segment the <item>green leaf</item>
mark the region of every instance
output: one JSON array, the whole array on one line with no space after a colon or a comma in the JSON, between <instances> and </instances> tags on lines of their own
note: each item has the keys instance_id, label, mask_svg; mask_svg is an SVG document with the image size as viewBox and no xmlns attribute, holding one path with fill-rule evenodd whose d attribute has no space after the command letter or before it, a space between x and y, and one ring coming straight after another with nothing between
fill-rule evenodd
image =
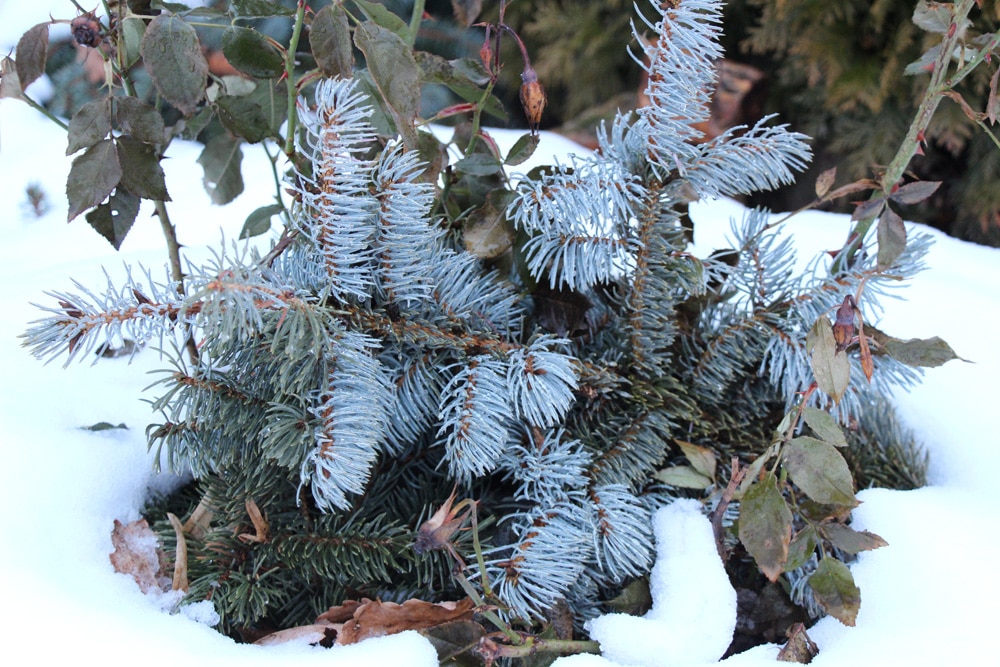
<instances>
[{"instance_id":1,"label":"green leaf","mask_svg":"<svg viewBox=\"0 0 1000 667\"><path fill-rule=\"evenodd\" d=\"M70 120L68 131L68 143L66 154L70 155L82 149L90 147L105 139L111 133L111 108L109 99L103 98L83 104Z\"/></svg>"},{"instance_id":2,"label":"green leaf","mask_svg":"<svg viewBox=\"0 0 1000 667\"><path fill-rule=\"evenodd\" d=\"M504 163L509 166L515 166L521 164L532 156L536 149L540 140L540 136L536 133L526 133L520 137L508 153Z\"/></svg>"},{"instance_id":3,"label":"green leaf","mask_svg":"<svg viewBox=\"0 0 1000 667\"><path fill-rule=\"evenodd\" d=\"M142 39L145 33L146 25L144 20L135 16L127 16L121 22L121 33L125 48L124 64L128 67L133 66L139 59L141 55L141 45Z\"/></svg>"},{"instance_id":4,"label":"green leaf","mask_svg":"<svg viewBox=\"0 0 1000 667\"><path fill-rule=\"evenodd\" d=\"M379 26L388 30L394 33L407 43L411 43L411 34L409 25L398 16L390 11L382 3L370 2L367 0L353 0L365 15L369 19Z\"/></svg>"},{"instance_id":5,"label":"green leaf","mask_svg":"<svg viewBox=\"0 0 1000 667\"><path fill-rule=\"evenodd\" d=\"M163 14L153 19L148 25L142 40L141 53L148 71L158 92L165 100L187 116L191 115L205 96L208 73L208 66L194 28L176 16Z\"/></svg>"},{"instance_id":6,"label":"green leaf","mask_svg":"<svg viewBox=\"0 0 1000 667\"><path fill-rule=\"evenodd\" d=\"M211 7L199 6L192 7L187 4L179 3L167 2L160 0L155 0L149 4L152 9L162 9L178 16L191 16L208 18L213 19L229 19L229 14ZM144 13L134 8L132 9L136 13ZM133 3L129 2L130 8Z\"/></svg>"},{"instance_id":7,"label":"green leaf","mask_svg":"<svg viewBox=\"0 0 1000 667\"><path fill-rule=\"evenodd\" d=\"M937 336L927 339L919 339L915 338L904 340L890 336L873 326L865 325L865 332L874 340L878 347L875 353L888 355L904 364L916 367L936 367L956 359L966 361L957 355L947 342Z\"/></svg>"},{"instance_id":8,"label":"green leaf","mask_svg":"<svg viewBox=\"0 0 1000 667\"><path fill-rule=\"evenodd\" d=\"M284 57L264 35L258 31L253 29L235 25L227 28L222 35L222 51L229 63L237 70L251 76L263 79L278 78L284 73L285 69Z\"/></svg>"},{"instance_id":9,"label":"green leaf","mask_svg":"<svg viewBox=\"0 0 1000 667\"><path fill-rule=\"evenodd\" d=\"M861 601L860 590L856 585L849 569L845 564L830 556L821 560L817 569L809 578L808 583L814 594L815 599L826 612L848 626L854 626Z\"/></svg>"},{"instance_id":10,"label":"green leaf","mask_svg":"<svg viewBox=\"0 0 1000 667\"><path fill-rule=\"evenodd\" d=\"M889 545L884 539L877 535L868 531L857 531L846 525L839 523L821 523L819 529L823 535L827 539L837 548L851 555L864 551L880 548Z\"/></svg>"},{"instance_id":11,"label":"green leaf","mask_svg":"<svg viewBox=\"0 0 1000 667\"><path fill-rule=\"evenodd\" d=\"M108 197L118 184L122 176L122 170L114 142L110 139L105 139L92 146L81 155L74 159L67 180L67 195L69 203L68 221L71 221L81 213L100 204Z\"/></svg>"},{"instance_id":12,"label":"green leaf","mask_svg":"<svg viewBox=\"0 0 1000 667\"><path fill-rule=\"evenodd\" d=\"M808 526L796 534L790 542L788 556L785 566L785 571L791 571L802 567L809 559L815 551L818 541L818 537L814 528Z\"/></svg>"},{"instance_id":13,"label":"green leaf","mask_svg":"<svg viewBox=\"0 0 1000 667\"><path fill-rule=\"evenodd\" d=\"M702 447L686 441L675 439L674 441L680 448L694 469L703 475L713 480L715 479L717 460L713 451L705 447Z\"/></svg>"},{"instance_id":14,"label":"green leaf","mask_svg":"<svg viewBox=\"0 0 1000 667\"><path fill-rule=\"evenodd\" d=\"M739 530L739 538L764 574L773 583L784 570L784 566L787 560L792 528L792 515L777 485L777 479L773 473L767 472L763 479L752 484L743 496L740 507Z\"/></svg>"},{"instance_id":15,"label":"green leaf","mask_svg":"<svg viewBox=\"0 0 1000 667\"><path fill-rule=\"evenodd\" d=\"M108 430L113 430L117 429L128 430L126 423L120 423L116 425L103 421L101 421L89 426L79 427L82 430L97 432Z\"/></svg>"},{"instance_id":16,"label":"green leaf","mask_svg":"<svg viewBox=\"0 0 1000 667\"><path fill-rule=\"evenodd\" d=\"M654 473L653 477L664 483L675 487L702 490L713 485L712 479L699 472L692 467L686 466L672 466L660 470Z\"/></svg>"},{"instance_id":17,"label":"green leaf","mask_svg":"<svg viewBox=\"0 0 1000 667\"><path fill-rule=\"evenodd\" d=\"M650 610L653 604L648 577L639 577L623 588L619 594L611 600L607 601L606 605L616 612L637 616L642 616Z\"/></svg>"},{"instance_id":18,"label":"green leaf","mask_svg":"<svg viewBox=\"0 0 1000 667\"><path fill-rule=\"evenodd\" d=\"M354 66L353 50L347 13L339 3L333 3L317 12L311 25L309 40L313 56L322 72L329 77L343 76L350 77Z\"/></svg>"},{"instance_id":19,"label":"green leaf","mask_svg":"<svg viewBox=\"0 0 1000 667\"><path fill-rule=\"evenodd\" d=\"M854 494L853 478L845 460L838 450L831 444L808 436L801 436L791 440L783 448L782 463L792 480L810 498L819 503L852 506L857 504Z\"/></svg>"},{"instance_id":20,"label":"green leaf","mask_svg":"<svg viewBox=\"0 0 1000 667\"><path fill-rule=\"evenodd\" d=\"M418 152L419 160L426 165L424 173L420 176L422 181L436 184L441 173L447 165L448 161L447 147L430 132L420 131L418 135Z\"/></svg>"},{"instance_id":21,"label":"green leaf","mask_svg":"<svg viewBox=\"0 0 1000 667\"><path fill-rule=\"evenodd\" d=\"M17 75L22 89L26 89L29 85L45 73L45 69L49 39L49 23L40 23L25 32L18 41L15 54Z\"/></svg>"},{"instance_id":22,"label":"green leaf","mask_svg":"<svg viewBox=\"0 0 1000 667\"><path fill-rule=\"evenodd\" d=\"M118 187L108 200L86 214L86 220L95 230L109 241L117 251L134 223L139 211L141 199L137 196L129 192L123 187Z\"/></svg>"},{"instance_id":23,"label":"green leaf","mask_svg":"<svg viewBox=\"0 0 1000 667\"><path fill-rule=\"evenodd\" d=\"M955 17L953 7L954 3L934 2L928 2L924 0L920 0L914 10L912 20L917 26L926 31L938 34L947 34ZM963 34L971 24L970 20L963 17L957 29Z\"/></svg>"},{"instance_id":24,"label":"green leaf","mask_svg":"<svg viewBox=\"0 0 1000 667\"><path fill-rule=\"evenodd\" d=\"M233 16L244 19L249 18L269 18L277 16L291 16L295 14L295 10L267 0L232 0L231 5Z\"/></svg>"},{"instance_id":25,"label":"green leaf","mask_svg":"<svg viewBox=\"0 0 1000 667\"><path fill-rule=\"evenodd\" d=\"M279 136L281 128L287 117L287 99L288 89L286 83L280 80L259 80L251 93L241 96L255 103L263 113L269 130L268 136Z\"/></svg>"},{"instance_id":26,"label":"green leaf","mask_svg":"<svg viewBox=\"0 0 1000 667\"><path fill-rule=\"evenodd\" d=\"M842 351L838 352L836 343L830 322L825 316L821 316L814 325L807 336L807 348L811 353L811 365L819 388L839 403L845 392L849 383L850 375L850 365L846 353Z\"/></svg>"},{"instance_id":27,"label":"green leaf","mask_svg":"<svg viewBox=\"0 0 1000 667\"><path fill-rule=\"evenodd\" d=\"M877 263L880 270L888 269L905 250L907 236L905 226L902 219L895 211L887 207L879 219L877 229L878 251Z\"/></svg>"},{"instance_id":28,"label":"green leaf","mask_svg":"<svg viewBox=\"0 0 1000 667\"><path fill-rule=\"evenodd\" d=\"M904 364L919 367L935 367L940 366L949 361L961 358L957 355L947 342L936 336L928 339L916 339L900 340L891 338L883 343L883 347L890 356Z\"/></svg>"},{"instance_id":29,"label":"green leaf","mask_svg":"<svg viewBox=\"0 0 1000 667\"><path fill-rule=\"evenodd\" d=\"M159 112L150 106L133 97L127 96L113 98L114 118L116 123L123 133L128 134L140 141L155 145L160 145L166 143L164 121Z\"/></svg>"},{"instance_id":30,"label":"green leaf","mask_svg":"<svg viewBox=\"0 0 1000 667\"><path fill-rule=\"evenodd\" d=\"M513 244L515 233L513 226L508 220L506 214L507 205L515 198L514 192L504 189L491 191L485 203L471 213L463 228L463 241L467 250L481 259L495 259L509 250Z\"/></svg>"},{"instance_id":31,"label":"green leaf","mask_svg":"<svg viewBox=\"0 0 1000 667\"><path fill-rule=\"evenodd\" d=\"M193 117L186 119L181 119L175 127L179 132L179 137L192 141L196 140L201 133L208 127L215 118L215 110L210 106L206 106Z\"/></svg>"},{"instance_id":32,"label":"green leaf","mask_svg":"<svg viewBox=\"0 0 1000 667\"><path fill-rule=\"evenodd\" d=\"M491 94L483 101L484 90L483 86L490 81L489 75L479 62L470 58L448 60L440 56L424 52L418 52L414 54L421 73L422 82L443 85L466 101L478 104L488 114L502 120L506 119L506 111L498 98Z\"/></svg>"},{"instance_id":33,"label":"green leaf","mask_svg":"<svg viewBox=\"0 0 1000 667\"><path fill-rule=\"evenodd\" d=\"M251 144L257 143L274 134L271 126L269 117L257 102L248 97L241 96L224 95L215 100L214 105L219 119L223 126L235 135L243 138Z\"/></svg>"},{"instance_id":34,"label":"green leaf","mask_svg":"<svg viewBox=\"0 0 1000 667\"><path fill-rule=\"evenodd\" d=\"M283 212L284 208L281 204L271 204L259 208L248 215L239 236L240 240L260 235L266 233L270 229L272 217Z\"/></svg>"},{"instance_id":35,"label":"green leaf","mask_svg":"<svg viewBox=\"0 0 1000 667\"><path fill-rule=\"evenodd\" d=\"M483 153L473 153L473 154L459 160L453 164L454 169L475 176L486 176L500 173L504 167L494 156Z\"/></svg>"},{"instance_id":36,"label":"green leaf","mask_svg":"<svg viewBox=\"0 0 1000 667\"><path fill-rule=\"evenodd\" d=\"M929 74L937 60L941 49L941 45L937 44L921 55L919 59L909 64L904 70L904 74L910 75Z\"/></svg>"},{"instance_id":37,"label":"green leaf","mask_svg":"<svg viewBox=\"0 0 1000 667\"><path fill-rule=\"evenodd\" d=\"M203 183L213 202L220 205L229 203L243 192L244 186L240 170L242 158L241 140L232 137L226 133L222 133L212 138L205 147L198 159L204 170Z\"/></svg>"},{"instance_id":38,"label":"green leaf","mask_svg":"<svg viewBox=\"0 0 1000 667\"><path fill-rule=\"evenodd\" d=\"M159 156L154 146L126 135L117 139L118 156L122 169L121 184L132 193L144 199L163 201L170 201L165 182L164 174L159 162Z\"/></svg>"},{"instance_id":39,"label":"green leaf","mask_svg":"<svg viewBox=\"0 0 1000 667\"><path fill-rule=\"evenodd\" d=\"M915 181L902 186L889 196L889 200L900 204L907 205L915 204L928 198L941 186L941 181Z\"/></svg>"},{"instance_id":40,"label":"green leaf","mask_svg":"<svg viewBox=\"0 0 1000 667\"><path fill-rule=\"evenodd\" d=\"M369 71L407 147L414 149L418 143L413 123L419 111L421 93L419 71L410 48L398 35L368 20L356 27L354 37L358 48L364 53Z\"/></svg>"},{"instance_id":41,"label":"green leaf","mask_svg":"<svg viewBox=\"0 0 1000 667\"><path fill-rule=\"evenodd\" d=\"M372 116L368 119L379 136L386 137L391 137L397 134L395 122L384 102L369 70L360 70L354 72L354 78L358 85L358 89L367 95L369 104L373 111Z\"/></svg>"},{"instance_id":42,"label":"green leaf","mask_svg":"<svg viewBox=\"0 0 1000 667\"><path fill-rule=\"evenodd\" d=\"M806 406L803 411L803 416L806 423L819 438L837 447L843 447L847 446L847 441L841 428L834 418L827 412L812 406Z\"/></svg>"}]
</instances>

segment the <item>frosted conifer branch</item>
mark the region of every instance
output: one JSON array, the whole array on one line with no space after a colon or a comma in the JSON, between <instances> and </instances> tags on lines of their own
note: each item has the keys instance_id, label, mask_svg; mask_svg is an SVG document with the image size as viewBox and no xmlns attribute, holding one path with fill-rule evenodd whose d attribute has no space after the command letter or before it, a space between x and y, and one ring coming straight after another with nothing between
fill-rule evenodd
<instances>
[{"instance_id":1,"label":"frosted conifer branch","mask_svg":"<svg viewBox=\"0 0 1000 667\"><path fill-rule=\"evenodd\" d=\"M442 402L439 413L440 425L438 436L444 436L445 456L451 477L463 481L482 476L496 468L507 439L511 411L504 380L507 373L503 363L487 355L479 355L470 360L451 380L442 392Z\"/></svg>"},{"instance_id":2,"label":"frosted conifer branch","mask_svg":"<svg viewBox=\"0 0 1000 667\"><path fill-rule=\"evenodd\" d=\"M531 235L523 250L526 256L529 270L536 279L542 279L547 274L550 287L564 286L570 289L585 289L600 282L606 282L625 273L638 246L627 227L646 192L636 177L608 160L598 159L575 164L572 171L560 169L538 181L521 181L517 196L510 208L515 226Z\"/></svg>"},{"instance_id":3,"label":"frosted conifer branch","mask_svg":"<svg viewBox=\"0 0 1000 667\"><path fill-rule=\"evenodd\" d=\"M572 357L550 350L553 346L564 345L568 342L544 337L534 341L528 348L513 348L508 356L507 382L511 404L517 417L525 419L529 424L543 428L551 427L561 422L574 399L573 392L578 386Z\"/></svg>"},{"instance_id":4,"label":"frosted conifer branch","mask_svg":"<svg viewBox=\"0 0 1000 667\"><path fill-rule=\"evenodd\" d=\"M766 116L748 131L745 127L735 128L699 147L699 155L686 169L684 176L702 198L746 194L756 191L769 190L795 182L793 170L803 171L811 160L811 153L804 135L787 131L787 125L765 126L774 116Z\"/></svg>"},{"instance_id":5,"label":"frosted conifer branch","mask_svg":"<svg viewBox=\"0 0 1000 667\"><path fill-rule=\"evenodd\" d=\"M404 150L401 144L382 154L374 169L376 196L379 203L376 237L374 241L376 287L381 300L408 306L426 299L431 292L432 286L426 274L426 264L435 261L442 250L441 239L445 230L432 227L427 217L433 203L434 189L432 184L417 182L417 178L423 169L415 154Z\"/></svg>"},{"instance_id":6,"label":"frosted conifer branch","mask_svg":"<svg viewBox=\"0 0 1000 667\"><path fill-rule=\"evenodd\" d=\"M514 497L537 503L550 503L556 501L569 500L569 493L584 488L588 481L585 474L593 456L586 452L579 441L568 437L564 429L547 431L540 440L530 430L523 439L508 446L502 465L506 472L505 477L519 484Z\"/></svg>"},{"instance_id":7,"label":"frosted conifer branch","mask_svg":"<svg viewBox=\"0 0 1000 667\"><path fill-rule=\"evenodd\" d=\"M494 589L509 606L514 615L526 618L537 617L553 606L584 572L586 563L594 554L588 514L580 505L569 502L557 502L516 518L512 529L515 535L515 543L510 547L504 547L505 556L488 563L488 574L494 582Z\"/></svg>"},{"instance_id":8,"label":"frosted conifer branch","mask_svg":"<svg viewBox=\"0 0 1000 667\"><path fill-rule=\"evenodd\" d=\"M670 440L672 425L664 411L643 411L627 421L616 422L602 435L614 438L612 445L596 455L590 470L590 475L596 485L622 484L629 486L643 479L664 460Z\"/></svg>"},{"instance_id":9,"label":"frosted conifer branch","mask_svg":"<svg viewBox=\"0 0 1000 667\"><path fill-rule=\"evenodd\" d=\"M302 484L311 481L313 496L322 510L345 509L351 505L346 495L363 493L373 463L383 443L392 395L382 369L371 352L373 341L355 333L344 331L337 338L327 387L316 395L311 411L318 421L315 448L304 458L301 476Z\"/></svg>"},{"instance_id":10,"label":"frosted conifer branch","mask_svg":"<svg viewBox=\"0 0 1000 667\"><path fill-rule=\"evenodd\" d=\"M217 255L214 263L201 268L196 272L189 273L187 302L191 304L186 310L192 325L200 329L212 346L233 342L247 343L262 330L264 321L262 312L283 309L285 300L295 296L271 284L253 267L237 264L226 266L221 255Z\"/></svg>"},{"instance_id":11,"label":"frosted conifer branch","mask_svg":"<svg viewBox=\"0 0 1000 667\"><path fill-rule=\"evenodd\" d=\"M700 138L703 134L692 125L709 116L711 88L715 78L714 62L724 55L717 39L721 33L721 2L717 0L686 0L673 8L661 9L661 20L653 27L659 39L649 43L633 28L636 37L643 45L649 63L646 67L649 83L646 92L650 102L640 113L653 163L665 174L694 159L698 150L691 142Z\"/></svg>"},{"instance_id":12,"label":"frosted conifer branch","mask_svg":"<svg viewBox=\"0 0 1000 667\"><path fill-rule=\"evenodd\" d=\"M510 283L499 279L494 273L485 271L477 258L471 254L442 251L429 269L435 288L432 297L438 311L427 314L433 320L438 317L442 327L460 323L465 329L511 338L519 337L522 325L523 307L516 291Z\"/></svg>"},{"instance_id":13,"label":"frosted conifer branch","mask_svg":"<svg viewBox=\"0 0 1000 667\"><path fill-rule=\"evenodd\" d=\"M57 306L34 305L50 316L33 321L22 337L34 356L47 362L64 353L68 353L64 367L79 355L87 355L103 343L112 344L116 337L128 337L140 347L153 338L159 338L161 346L166 333L184 312L184 303L173 284L158 285L149 279L149 288L134 281L130 274L122 288L116 288L108 275L105 293L99 295L74 280L78 293L52 292L45 293L57 301Z\"/></svg>"},{"instance_id":14,"label":"frosted conifer branch","mask_svg":"<svg viewBox=\"0 0 1000 667\"><path fill-rule=\"evenodd\" d=\"M815 265L801 278L792 274L795 255L789 239L780 237L777 230L767 230L769 219L766 211L752 210L732 226L732 241L741 258L737 266L727 272L727 287L741 295L707 312L706 322L714 326L717 338L703 352L712 355L702 365L707 391L716 391L735 371L740 359L761 358L759 373L767 377L788 405L792 405L799 391L812 382L812 370L805 344L806 334L819 317L828 317L847 294L854 294L862 280L866 280L865 321L873 325L879 310L871 306L884 297L893 296L890 290L900 285L896 277L883 275L876 266L877 256L870 242L850 271L832 277L823 265ZM872 390L888 393L894 386L910 387L920 376L920 371L888 357L877 357ZM922 259L929 247L929 238L923 235L913 235L898 262L898 277L910 277L922 267ZM859 418L863 408L855 382L833 411L841 418ZM853 375L860 378L860 362L852 356ZM823 400L822 392L814 392L813 401Z\"/></svg>"},{"instance_id":15,"label":"frosted conifer branch","mask_svg":"<svg viewBox=\"0 0 1000 667\"><path fill-rule=\"evenodd\" d=\"M613 484L592 488L589 493L594 507L594 548L599 568L618 583L627 578L639 576L648 571L651 564L651 545L647 535L651 520L650 511L623 485Z\"/></svg>"},{"instance_id":16,"label":"frosted conifer branch","mask_svg":"<svg viewBox=\"0 0 1000 667\"><path fill-rule=\"evenodd\" d=\"M310 240L328 276L330 293L337 298L367 300L374 285L371 242L375 236L376 201L367 194L373 164L361 155L375 135L367 119L372 113L371 108L362 104L365 95L356 91L353 80L328 79L320 82L316 90L317 108L313 111L302 111L301 117L305 137L300 148L304 153L314 155L313 174L297 172L297 191L304 205L295 222Z\"/></svg>"},{"instance_id":17,"label":"frosted conifer branch","mask_svg":"<svg viewBox=\"0 0 1000 667\"><path fill-rule=\"evenodd\" d=\"M380 357L394 379L395 395L394 407L389 424L390 434L387 440L387 448L393 452L401 451L405 445L415 442L432 426L437 417L443 386L441 375L438 371L438 364L443 360L437 355L422 354L416 349L405 347L410 353L399 359L387 352Z\"/></svg>"}]
</instances>

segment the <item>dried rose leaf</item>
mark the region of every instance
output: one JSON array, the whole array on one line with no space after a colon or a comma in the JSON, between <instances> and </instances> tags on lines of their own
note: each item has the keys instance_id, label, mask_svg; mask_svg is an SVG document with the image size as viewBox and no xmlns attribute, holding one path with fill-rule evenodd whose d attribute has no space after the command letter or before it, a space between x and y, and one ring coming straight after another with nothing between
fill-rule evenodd
<instances>
[{"instance_id":1,"label":"dried rose leaf","mask_svg":"<svg viewBox=\"0 0 1000 667\"><path fill-rule=\"evenodd\" d=\"M820 174L816 181L815 190L817 197L822 198L829 192L836 178L836 167L833 167Z\"/></svg>"},{"instance_id":2,"label":"dried rose leaf","mask_svg":"<svg viewBox=\"0 0 1000 667\"><path fill-rule=\"evenodd\" d=\"M795 623L788 631L788 641L779 652L777 656L777 661L790 662L794 662L802 664L809 664L819 651L817 645L807 636L805 626L801 623Z\"/></svg>"}]
</instances>

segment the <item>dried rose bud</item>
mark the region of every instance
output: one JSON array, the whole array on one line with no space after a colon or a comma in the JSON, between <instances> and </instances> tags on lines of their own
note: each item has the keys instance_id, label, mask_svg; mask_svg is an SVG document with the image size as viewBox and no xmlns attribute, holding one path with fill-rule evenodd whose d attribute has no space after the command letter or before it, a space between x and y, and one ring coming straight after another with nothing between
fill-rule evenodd
<instances>
[{"instance_id":1,"label":"dried rose bud","mask_svg":"<svg viewBox=\"0 0 1000 667\"><path fill-rule=\"evenodd\" d=\"M101 24L94 13L88 13L76 17L71 23L71 32L75 41L80 45L95 48L100 45L103 39L103 30Z\"/></svg>"},{"instance_id":2,"label":"dried rose bud","mask_svg":"<svg viewBox=\"0 0 1000 667\"><path fill-rule=\"evenodd\" d=\"M457 488L435 513L420 526L414 542L414 550L418 553L444 548L454 553L451 543L451 539L460 528L465 519L469 516L471 501L466 500L453 507ZM458 515L463 508L467 508L464 514Z\"/></svg>"},{"instance_id":3,"label":"dried rose bud","mask_svg":"<svg viewBox=\"0 0 1000 667\"><path fill-rule=\"evenodd\" d=\"M520 92L520 97L525 114L532 132L537 132L547 100L546 95L533 68L527 65L521 75L523 83Z\"/></svg>"},{"instance_id":4,"label":"dried rose bud","mask_svg":"<svg viewBox=\"0 0 1000 667\"><path fill-rule=\"evenodd\" d=\"M841 352L845 350L853 340L855 328L855 313L856 305L854 299L851 295L846 295L842 305L837 309L836 320L833 326L833 332L834 338L837 344L836 351Z\"/></svg>"}]
</instances>

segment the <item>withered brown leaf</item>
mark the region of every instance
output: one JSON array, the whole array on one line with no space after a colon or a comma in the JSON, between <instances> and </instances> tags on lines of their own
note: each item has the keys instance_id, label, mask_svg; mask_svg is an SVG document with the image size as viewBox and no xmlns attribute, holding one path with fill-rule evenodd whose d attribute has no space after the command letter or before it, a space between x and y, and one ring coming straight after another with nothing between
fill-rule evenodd
<instances>
[{"instance_id":1,"label":"withered brown leaf","mask_svg":"<svg viewBox=\"0 0 1000 667\"><path fill-rule=\"evenodd\" d=\"M369 600L363 601L354 612L350 619L345 621L335 643L342 645L357 643L365 638L395 634L408 630L419 630L458 620L472 620L474 604L470 598L459 601L449 601L438 603L433 603L412 598L401 604Z\"/></svg>"},{"instance_id":2,"label":"withered brown leaf","mask_svg":"<svg viewBox=\"0 0 1000 667\"><path fill-rule=\"evenodd\" d=\"M115 519L111 537L114 550L108 555L116 572L131 576L136 582L142 592L170 590L170 579L164 574L167 570L165 557L160 547L156 536L145 519L141 519L125 524Z\"/></svg>"}]
</instances>

